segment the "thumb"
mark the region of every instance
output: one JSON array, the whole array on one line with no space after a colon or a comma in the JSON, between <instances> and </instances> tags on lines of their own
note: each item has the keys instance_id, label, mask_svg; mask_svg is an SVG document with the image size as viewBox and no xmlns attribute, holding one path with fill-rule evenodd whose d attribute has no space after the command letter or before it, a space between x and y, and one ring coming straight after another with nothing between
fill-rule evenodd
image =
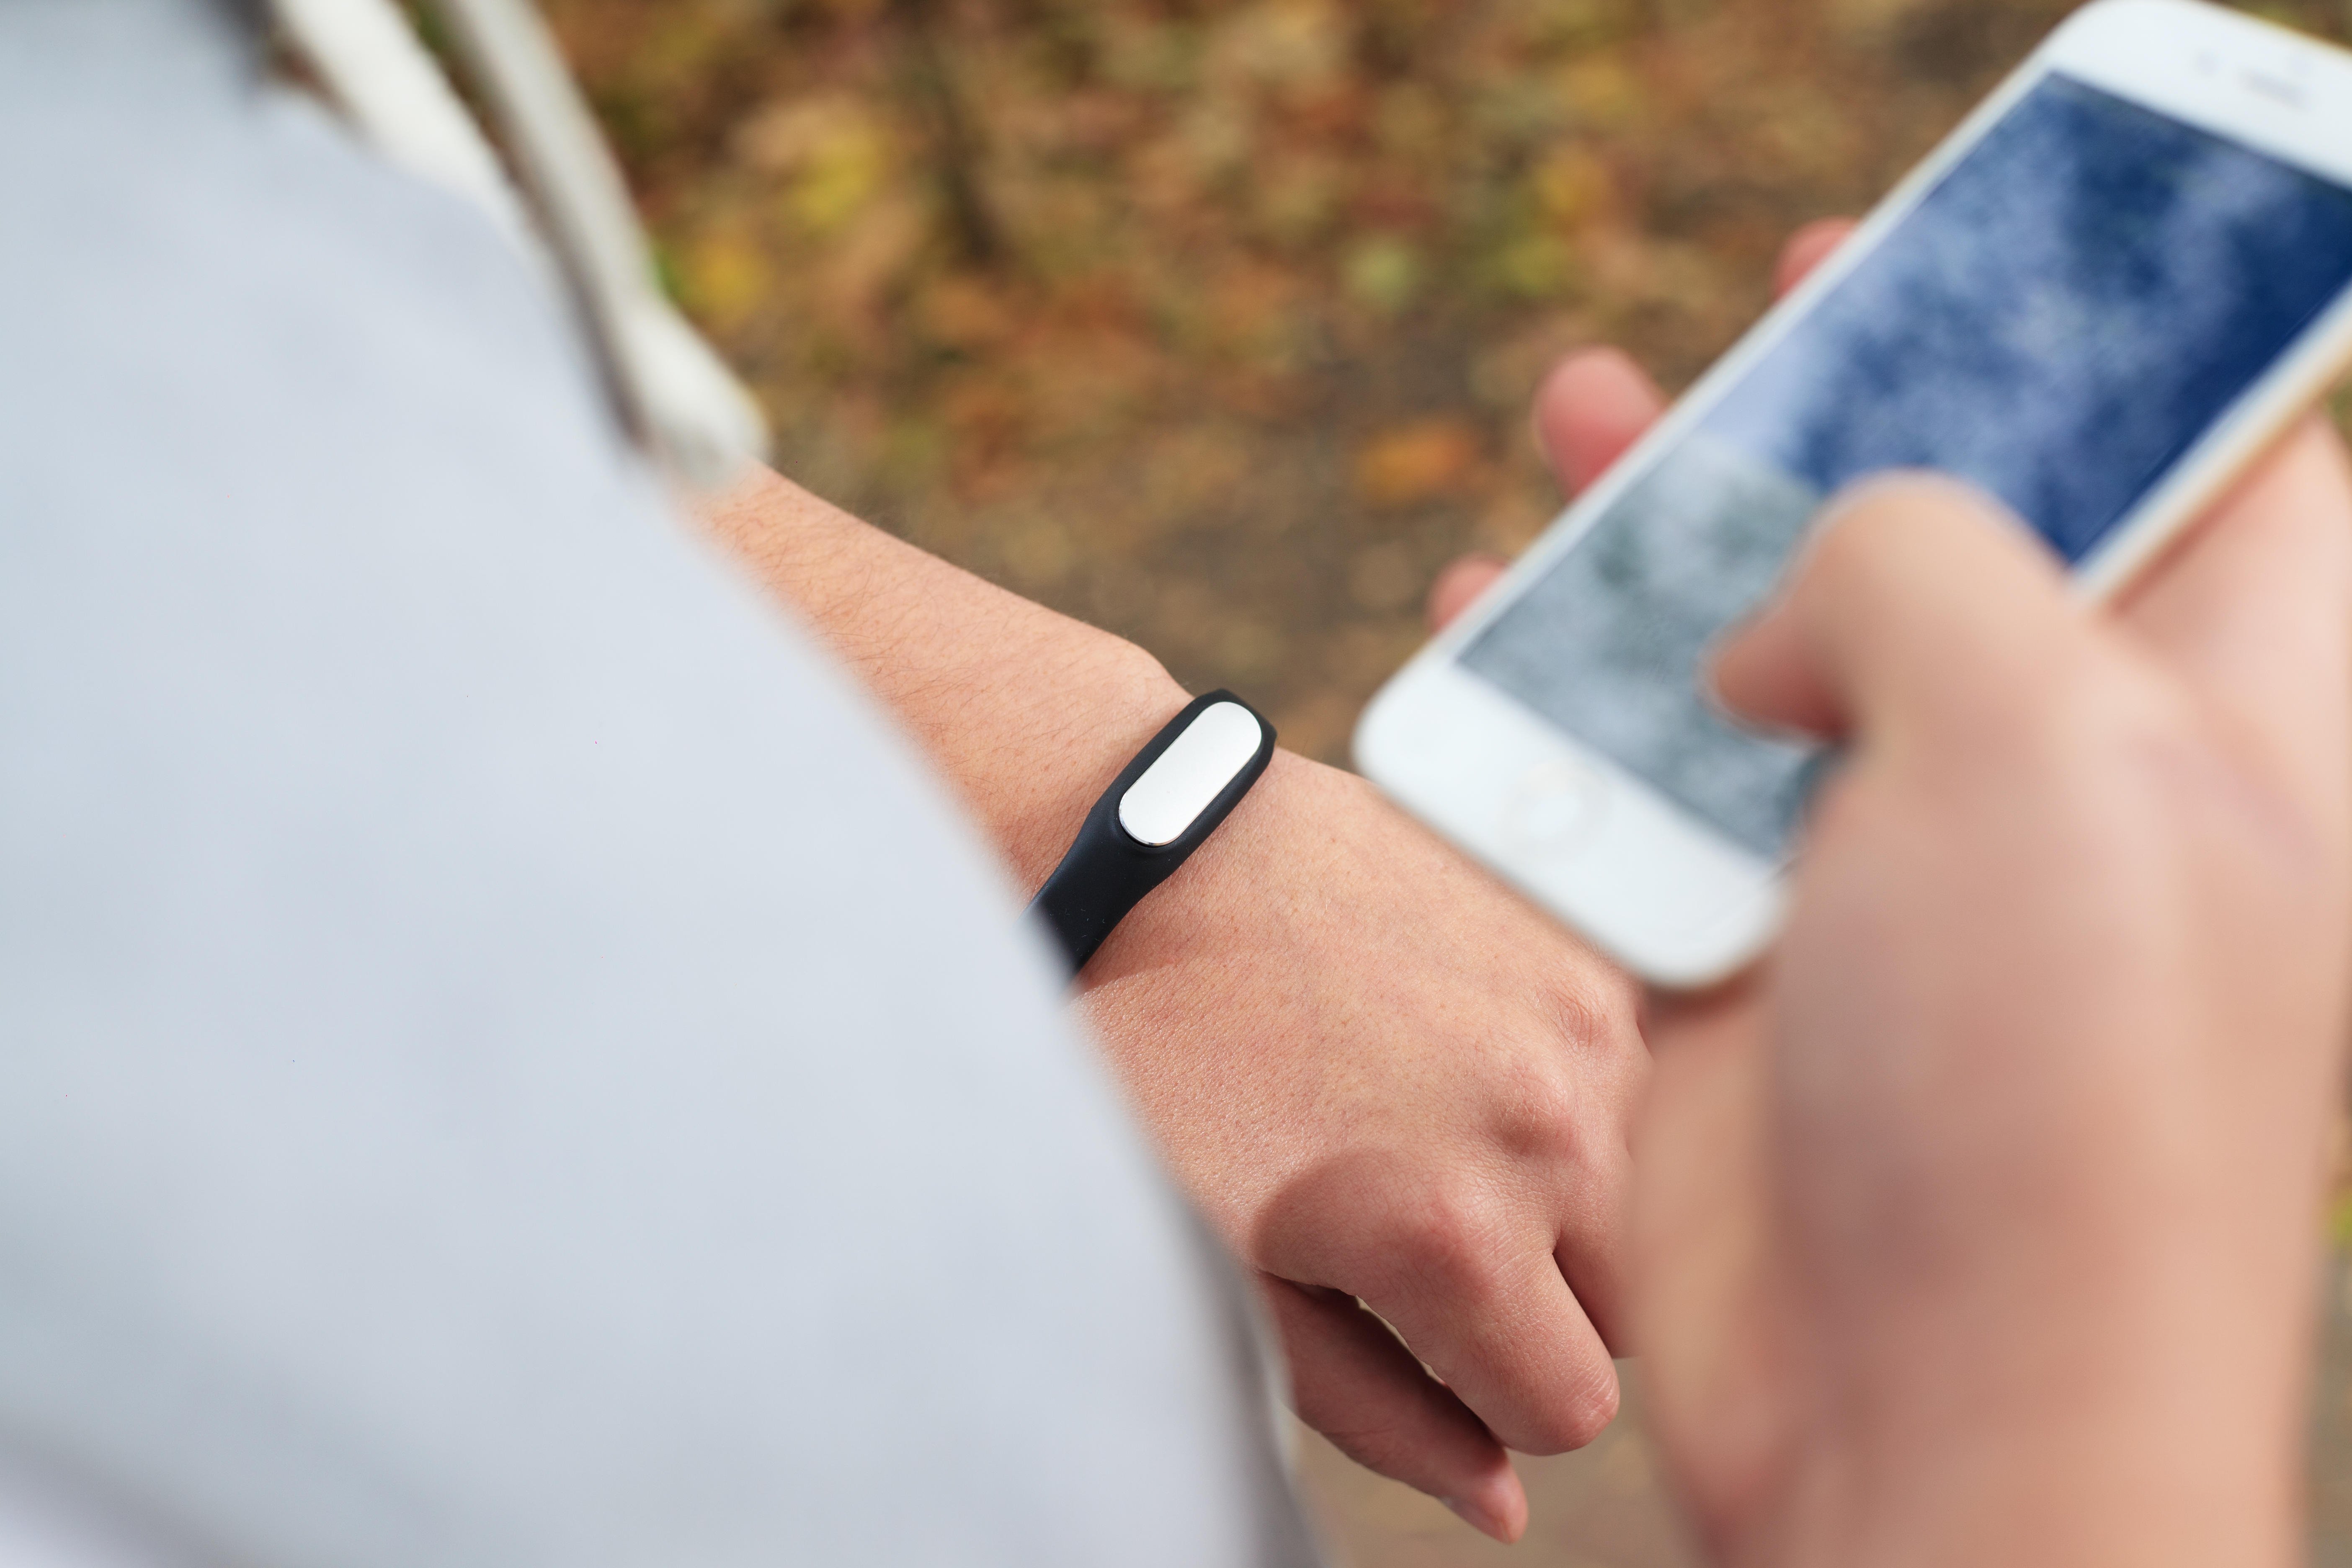
<instances>
[{"instance_id":1,"label":"thumb","mask_svg":"<svg viewBox=\"0 0 2352 1568\"><path fill-rule=\"evenodd\" d=\"M1980 723L1999 718L2022 683L2049 669L2072 640L2088 635L2056 559L2023 524L1987 498L1948 478L1909 474L1868 480L1846 492L1825 510L1775 602L1718 650L1713 670L1717 695L1736 716L1766 727L1836 739L1859 731L1979 733Z\"/></svg>"}]
</instances>

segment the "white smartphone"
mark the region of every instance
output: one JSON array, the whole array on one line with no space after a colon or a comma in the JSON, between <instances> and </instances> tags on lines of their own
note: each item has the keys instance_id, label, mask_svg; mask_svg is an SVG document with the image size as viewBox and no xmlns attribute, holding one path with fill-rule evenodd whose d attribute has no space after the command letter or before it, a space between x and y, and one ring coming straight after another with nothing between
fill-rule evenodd
<instances>
[{"instance_id":1,"label":"white smartphone","mask_svg":"<svg viewBox=\"0 0 2352 1568\"><path fill-rule=\"evenodd\" d=\"M1998 497L2063 554L2092 596L2118 587L2352 362L2352 55L2195 0L2098 0L2070 19L1866 220L1855 236L1719 363L1474 606L1381 690L1360 721L1354 746L1361 769L1393 797L1642 975L1670 986L1702 985L1737 970L1772 937L1813 753L1727 724L1701 693L1699 662L1718 634L1759 605L1825 497L1862 475L1899 468L1945 470Z\"/></svg>"}]
</instances>

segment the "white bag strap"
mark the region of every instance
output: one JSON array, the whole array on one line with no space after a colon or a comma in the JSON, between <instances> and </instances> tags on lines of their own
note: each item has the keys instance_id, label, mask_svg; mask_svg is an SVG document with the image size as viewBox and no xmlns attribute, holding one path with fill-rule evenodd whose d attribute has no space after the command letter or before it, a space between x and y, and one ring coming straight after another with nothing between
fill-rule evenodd
<instances>
[{"instance_id":1,"label":"white bag strap","mask_svg":"<svg viewBox=\"0 0 2352 1568\"><path fill-rule=\"evenodd\" d=\"M271 0L289 41L364 137L398 165L467 196L530 253L549 256L577 305L625 426L674 477L699 489L721 489L766 449L763 421L750 395L662 294L623 180L547 28L525 0L432 0L514 159L544 251L496 154L392 0Z\"/></svg>"}]
</instances>

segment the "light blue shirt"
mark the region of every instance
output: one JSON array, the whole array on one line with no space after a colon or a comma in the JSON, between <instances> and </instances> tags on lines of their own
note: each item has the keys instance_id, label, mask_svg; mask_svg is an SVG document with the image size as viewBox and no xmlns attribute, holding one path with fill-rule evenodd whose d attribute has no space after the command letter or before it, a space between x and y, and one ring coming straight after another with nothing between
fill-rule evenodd
<instances>
[{"instance_id":1,"label":"light blue shirt","mask_svg":"<svg viewBox=\"0 0 2352 1568\"><path fill-rule=\"evenodd\" d=\"M1071 1029L1002 875L902 740L780 614L681 531L617 438L559 310L471 211L379 165L310 104L264 83L249 23L207 0L0 0L0 1446L12 1468L185 1561L308 1568L777 1568L784 1563L1293 1564L1314 1558L1274 1447L1261 1363L1238 1296Z\"/></svg>"}]
</instances>

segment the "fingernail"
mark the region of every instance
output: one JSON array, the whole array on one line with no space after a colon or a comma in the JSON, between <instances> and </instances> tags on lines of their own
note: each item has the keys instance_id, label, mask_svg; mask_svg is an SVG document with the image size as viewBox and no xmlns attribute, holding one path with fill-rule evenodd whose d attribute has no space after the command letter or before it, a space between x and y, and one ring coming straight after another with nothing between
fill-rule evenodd
<instances>
[{"instance_id":1,"label":"fingernail","mask_svg":"<svg viewBox=\"0 0 2352 1568\"><path fill-rule=\"evenodd\" d=\"M1466 1523L1482 1533L1498 1540L1507 1540L1500 1522L1484 1508L1474 1500L1449 1497L1439 1500Z\"/></svg>"}]
</instances>

